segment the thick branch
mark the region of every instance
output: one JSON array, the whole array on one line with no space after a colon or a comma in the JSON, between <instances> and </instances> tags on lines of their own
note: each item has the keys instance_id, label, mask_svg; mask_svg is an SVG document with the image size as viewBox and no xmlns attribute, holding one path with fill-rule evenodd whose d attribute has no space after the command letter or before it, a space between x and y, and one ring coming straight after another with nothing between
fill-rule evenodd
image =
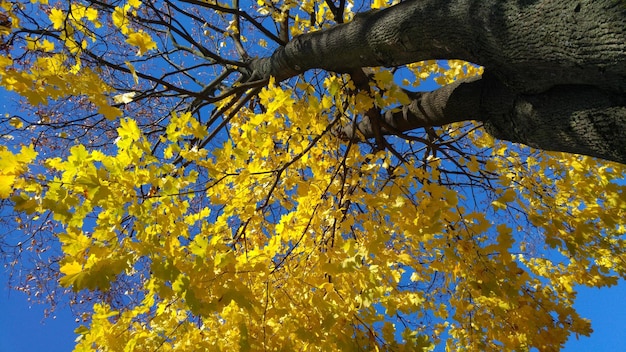
<instances>
[{"instance_id":1,"label":"thick branch","mask_svg":"<svg viewBox=\"0 0 626 352\"><path fill-rule=\"evenodd\" d=\"M573 3L559 0L409 0L384 10L357 15L352 22L338 25L326 30L301 35L279 48L269 57L255 59L249 65L255 79L267 79L270 75L282 80L314 68L343 72L354 68L372 66L396 66L417 61L437 59L459 59L482 65L519 92L534 93L544 91L557 84L600 84L606 88L626 90L626 8L616 0L582 0Z\"/></svg>"},{"instance_id":2,"label":"thick branch","mask_svg":"<svg viewBox=\"0 0 626 352\"><path fill-rule=\"evenodd\" d=\"M470 120L478 120L483 122L488 132L498 139L521 143L544 150L583 154L626 164L626 97L619 93L611 93L593 86L577 85L558 85L541 94L522 94L514 92L493 76L486 73L483 79L471 79L459 81L431 92L418 93L409 105L403 107L401 111L387 111L383 118L382 134L391 135L422 127L439 126L449 123ZM373 138L374 128L366 115L356 126L364 138ZM343 137L359 140L360 136L354 132L354 126L345 126L339 131Z\"/></svg>"},{"instance_id":3,"label":"thick branch","mask_svg":"<svg viewBox=\"0 0 626 352\"><path fill-rule=\"evenodd\" d=\"M544 93L528 95L520 94L503 104L492 103L488 106L483 105L483 115L487 117L485 123L486 130L496 138L521 143L544 150L559 151L587 155L626 164L626 97L621 93L610 93L593 86L573 85L556 86Z\"/></svg>"},{"instance_id":4,"label":"thick branch","mask_svg":"<svg viewBox=\"0 0 626 352\"><path fill-rule=\"evenodd\" d=\"M259 58L251 62L250 68L254 73L253 79L266 79L271 75L279 80L283 80L313 68L319 68L337 72L344 72L354 68L380 66L390 67L418 61L439 58L453 58L474 61L475 57L467 50L467 46L459 45L470 38L469 22L455 19L457 11L468 7L468 1L457 1L421 0L403 2L384 10L357 14L352 22L338 25L326 30L309 33L296 37L283 47L279 47L270 57Z\"/></svg>"},{"instance_id":5,"label":"thick branch","mask_svg":"<svg viewBox=\"0 0 626 352\"><path fill-rule=\"evenodd\" d=\"M451 123L468 120L481 120L481 97L483 90L484 80L477 78L473 78L458 81L431 92L424 92L412 93L412 102L398 109L389 110L383 114L381 132L388 135L400 133L422 127L440 126ZM340 132L347 139L359 140L360 136L355 131L355 126L364 138L373 138L375 134L375 129L370 122L369 116L365 116L356 126L350 125L344 127Z\"/></svg>"}]
</instances>

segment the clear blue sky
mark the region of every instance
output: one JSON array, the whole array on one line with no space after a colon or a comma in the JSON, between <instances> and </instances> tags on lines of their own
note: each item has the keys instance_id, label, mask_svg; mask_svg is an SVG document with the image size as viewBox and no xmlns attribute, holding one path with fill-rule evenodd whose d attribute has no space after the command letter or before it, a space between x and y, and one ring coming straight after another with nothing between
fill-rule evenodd
<instances>
[{"instance_id":1,"label":"clear blue sky","mask_svg":"<svg viewBox=\"0 0 626 352\"><path fill-rule=\"evenodd\" d=\"M9 292L6 286L6 276L3 272L2 279L2 288L0 298L0 352L64 352L73 350L75 336L73 331L77 326L68 308L62 309L54 313L51 317L44 319L44 306L38 305L30 306L26 299L26 295L20 292Z\"/></svg>"}]
</instances>

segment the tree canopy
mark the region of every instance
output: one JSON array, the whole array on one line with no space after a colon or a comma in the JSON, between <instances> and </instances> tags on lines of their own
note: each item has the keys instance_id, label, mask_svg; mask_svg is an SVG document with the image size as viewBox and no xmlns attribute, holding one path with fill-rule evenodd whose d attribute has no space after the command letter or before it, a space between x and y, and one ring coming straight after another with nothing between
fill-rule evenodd
<instances>
[{"instance_id":1,"label":"tree canopy","mask_svg":"<svg viewBox=\"0 0 626 352\"><path fill-rule=\"evenodd\" d=\"M571 335L590 335L592 324L573 309L577 286L605 287L626 277L626 148L626 8L621 1L490 0L326 1L103 0L0 1L0 86L21 97L0 120L0 190L2 225L8 230L0 239L0 248L7 264L18 273L11 285L49 304L71 303L81 319L75 350L372 350L411 351L442 346L455 350L559 350ZM424 91L433 81L440 87Z\"/></svg>"}]
</instances>

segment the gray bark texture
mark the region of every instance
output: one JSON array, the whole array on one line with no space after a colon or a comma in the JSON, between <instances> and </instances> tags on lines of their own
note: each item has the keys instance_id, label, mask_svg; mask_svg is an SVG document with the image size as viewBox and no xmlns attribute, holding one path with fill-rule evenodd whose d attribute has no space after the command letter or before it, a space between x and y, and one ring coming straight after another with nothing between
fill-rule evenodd
<instances>
[{"instance_id":1,"label":"gray bark texture","mask_svg":"<svg viewBox=\"0 0 626 352\"><path fill-rule=\"evenodd\" d=\"M463 80L429 93L414 93L412 103L397 112L385 112L382 117L382 134L391 134L421 127L438 126L457 121L474 120L483 122L488 132L497 138L525 144L539 149L584 154L626 164L626 6L623 0L408 0L384 10L357 15L353 21L325 30L298 36L268 57L255 59L250 64L253 79L262 79L271 76L283 80L313 68L345 73L360 67L382 66L391 67L424 60L439 59L460 59L484 66L485 72L482 78ZM356 126L366 138L374 137L374 128L366 115ZM343 132L349 138L356 138L354 128L346 127Z\"/></svg>"}]
</instances>

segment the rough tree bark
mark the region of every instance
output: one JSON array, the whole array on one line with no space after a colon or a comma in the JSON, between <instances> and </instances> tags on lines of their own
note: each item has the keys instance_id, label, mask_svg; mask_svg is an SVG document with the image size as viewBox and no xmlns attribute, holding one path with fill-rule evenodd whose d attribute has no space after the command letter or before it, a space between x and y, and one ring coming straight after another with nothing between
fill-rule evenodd
<instances>
[{"instance_id":1,"label":"rough tree bark","mask_svg":"<svg viewBox=\"0 0 626 352\"><path fill-rule=\"evenodd\" d=\"M456 121L471 120L482 121L489 132L496 138L522 143L540 149L584 154L626 164L626 6L622 0L409 0L384 10L357 15L352 22L321 31L298 36L268 57L254 59L250 64L251 79L264 79L270 76L283 80L313 68L319 68L337 72L347 72L356 68L372 66L390 67L429 59L460 59L484 66L485 72L482 78L465 80L429 93L415 93L413 101L399 112L383 114L383 135L428 126L438 126ZM369 119L365 116L356 127L367 137L374 137L374 132ZM355 138L356 132L347 126L343 132L348 138Z\"/></svg>"}]
</instances>

